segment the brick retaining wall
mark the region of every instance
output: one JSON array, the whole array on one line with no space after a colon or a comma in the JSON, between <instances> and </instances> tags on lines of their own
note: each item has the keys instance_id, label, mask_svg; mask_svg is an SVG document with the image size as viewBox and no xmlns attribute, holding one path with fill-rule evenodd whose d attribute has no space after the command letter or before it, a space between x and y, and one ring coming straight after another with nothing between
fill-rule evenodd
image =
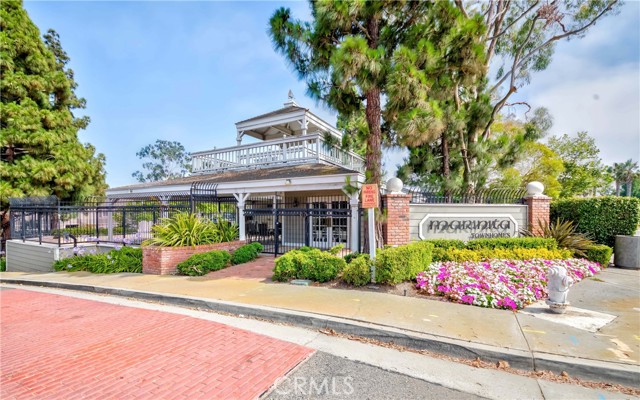
<instances>
[{"instance_id":1,"label":"brick retaining wall","mask_svg":"<svg viewBox=\"0 0 640 400\"><path fill-rule=\"evenodd\" d=\"M230 252L234 251L247 242L242 240L237 241L186 247L170 247L142 246L143 256L143 266L142 273L149 274L166 275L175 273L177 264L188 259L191 255L196 254L203 253L214 250L226 250Z\"/></svg>"}]
</instances>

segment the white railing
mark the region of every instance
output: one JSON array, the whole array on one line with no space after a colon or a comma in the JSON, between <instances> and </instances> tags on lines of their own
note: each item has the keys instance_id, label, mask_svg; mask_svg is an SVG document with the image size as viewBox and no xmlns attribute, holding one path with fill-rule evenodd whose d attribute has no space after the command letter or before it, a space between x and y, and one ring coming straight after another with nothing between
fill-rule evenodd
<instances>
[{"instance_id":1,"label":"white railing","mask_svg":"<svg viewBox=\"0 0 640 400\"><path fill-rule=\"evenodd\" d=\"M322 162L340 166L364 173L364 163L362 158L353 152L343 150L338 146L325 142L321 134L311 134L309 135L286 138L259 143L243 145L207 151L192 153L192 172L196 174L237 169L308 163L318 163Z\"/></svg>"}]
</instances>

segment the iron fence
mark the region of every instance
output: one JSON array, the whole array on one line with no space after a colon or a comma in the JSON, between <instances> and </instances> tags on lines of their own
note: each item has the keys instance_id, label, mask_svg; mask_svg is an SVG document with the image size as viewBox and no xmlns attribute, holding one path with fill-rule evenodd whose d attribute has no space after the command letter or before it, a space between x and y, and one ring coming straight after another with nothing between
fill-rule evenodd
<instances>
[{"instance_id":1,"label":"iron fence","mask_svg":"<svg viewBox=\"0 0 640 400\"><path fill-rule=\"evenodd\" d=\"M526 194L526 190L522 189L497 189L493 188L485 189L477 189L470 191L461 189L445 191L437 189L410 187L404 190L411 195L410 203L419 204L521 204L523 198Z\"/></svg>"},{"instance_id":2,"label":"iron fence","mask_svg":"<svg viewBox=\"0 0 640 400\"><path fill-rule=\"evenodd\" d=\"M211 220L222 218L234 223L238 223L238 210L235 198L187 197L167 201L145 200L125 200L111 201L87 200L80 202L60 202L56 197L11 199L10 204L10 228L11 238L48 243L64 244L73 243L103 242L110 243L139 244L146 239L151 238L151 228L161 220L180 212L194 212Z\"/></svg>"},{"instance_id":3,"label":"iron fence","mask_svg":"<svg viewBox=\"0 0 640 400\"><path fill-rule=\"evenodd\" d=\"M347 251L352 247L351 230L356 229L359 237L361 230L359 221L354 227L351 220L352 212L347 196L310 196L308 197L290 197L279 199L277 197L248 199L245 207L246 237L248 242L260 242L264 247L264 252L276 255L305 246L327 250L341 243Z\"/></svg>"}]
</instances>

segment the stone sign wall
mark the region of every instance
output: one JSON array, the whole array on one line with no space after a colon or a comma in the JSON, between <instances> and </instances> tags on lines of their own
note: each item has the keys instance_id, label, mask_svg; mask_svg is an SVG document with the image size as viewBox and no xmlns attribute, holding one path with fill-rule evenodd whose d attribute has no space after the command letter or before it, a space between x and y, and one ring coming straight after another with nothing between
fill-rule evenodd
<instances>
[{"instance_id":1,"label":"stone sign wall","mask_svg":"<svg viewBox=\"0 0 640 400\"><path fill-rule=\"evenodd\" d=\"M459 239L464 241L479 238L516 237L521 229L527 229L527 205L497 205L475 204L410 204L409 232L411 240L438 239Z\"/></svg>"}]
</instances>

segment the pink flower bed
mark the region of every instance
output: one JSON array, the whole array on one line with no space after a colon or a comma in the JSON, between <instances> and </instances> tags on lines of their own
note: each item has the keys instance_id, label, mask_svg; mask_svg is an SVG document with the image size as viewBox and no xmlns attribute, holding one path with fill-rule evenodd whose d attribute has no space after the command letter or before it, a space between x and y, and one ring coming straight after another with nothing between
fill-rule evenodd
<instances>
[{"instance_id":1,"label":"pink flower bed","mask_svg":"<svg viewBox=\"0 0 640 400\"><path fill-rule=\"evenodd\" d=\"M448 299L455 302L491 308L520 309L527 305L547 296L547 282L546 273L550 266L562 266L566 268L568 274L576 282L596 274L601 270L599 264L582 259L554 260L543 260L538 259L521 261L501 260L491 260L484 262L448 262L431 264L426 271L417 274L417 289L426 294L443 296Z\"/></svg>"}]
</instances>

